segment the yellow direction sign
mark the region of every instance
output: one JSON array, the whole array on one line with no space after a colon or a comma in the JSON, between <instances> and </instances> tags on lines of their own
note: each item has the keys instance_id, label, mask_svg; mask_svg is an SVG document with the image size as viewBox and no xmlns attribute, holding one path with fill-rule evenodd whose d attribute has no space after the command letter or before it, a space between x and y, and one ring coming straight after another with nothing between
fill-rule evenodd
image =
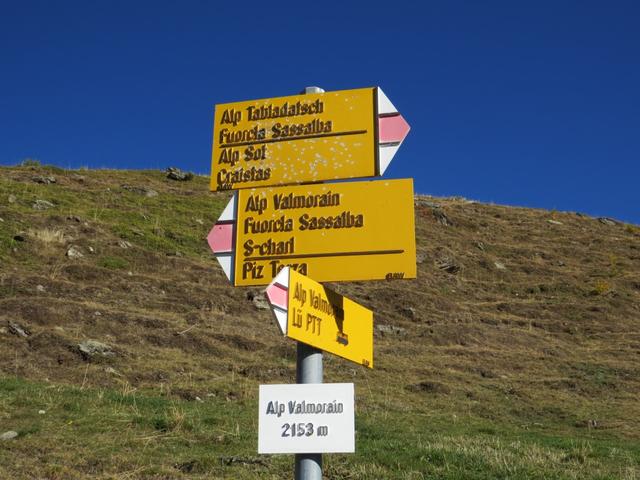
<instances>
[{"instance_id":1,"label":"yellow direction sign","mask_svg":"<svg viewBox=\"0 0 640 480\"><path fill-rule=\"evenodd\" d=\"M282 333L286 336L368 367L373 369L373 312L349 299L344 297L286 266L274 279L265 291Z\"/></svg>"},{"instance_id":2,"label":"yellow direction sign","mask_svg":"<svg viewBox=\"0 0 640 480\"><path fill-rule=\"evenodd\" d=\"M263 186L317 182L325 180L377 176L384 172L409 130L409 126L383 92L377 87L289 96L216 105L214 119L211 190L241 189Z\"/></svg>"},{"instance_id":3,"label":"yellow direction sign","mask_svg":"<svg viewBox=\"0 0 640 480\"><path fill-rule=\"evenodd\" d=\"M249 189L237 190L208 236L208 242L228 277L234 285L267 285L286 265L318 281L346 281L409 278L416 278L413 184L412 179L401 179Z\"/></svg>"}]
</instances>

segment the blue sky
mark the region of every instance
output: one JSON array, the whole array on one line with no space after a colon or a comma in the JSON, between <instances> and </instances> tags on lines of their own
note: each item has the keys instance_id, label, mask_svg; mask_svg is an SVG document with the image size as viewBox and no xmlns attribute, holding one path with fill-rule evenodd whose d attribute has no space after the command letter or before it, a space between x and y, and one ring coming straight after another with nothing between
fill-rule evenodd
<instances>
[{"instance_id":1,"label":"blue sky","mask_svg":"<svg viewBox=\"0 0 640 480\"><path fill-rule=\"evenodd\" d=\"M413 128L385 175L393 178L414 177L416 192L442 196L461 196L486 202L581 212L640 224L640 28L640 2L504 1L389 2L388 8L373 2L316 2L112 1L0 2L0 164L15 164L27 157L64 167L119 168L163 168L173 165L200 173L210 173L213 104L294 94L311 84L334 90L380 85Z\"/></svg>"}]
</instances>

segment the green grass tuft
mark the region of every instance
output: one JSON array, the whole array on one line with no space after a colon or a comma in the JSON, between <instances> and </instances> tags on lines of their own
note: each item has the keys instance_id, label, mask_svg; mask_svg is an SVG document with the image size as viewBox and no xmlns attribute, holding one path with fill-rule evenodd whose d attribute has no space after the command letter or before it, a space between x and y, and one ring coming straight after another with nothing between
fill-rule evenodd
<instances>
[{"instance_id":1,"label":"green grass tuft","mask_svg":"<svg viewBox=\"0 0 640 480\"><path fill-rule=\"evenodd\" d=\"M117 257L105 256L98 259L97 265L100 267L116 270L121 269L125 269L129 268L129 263L124 259Z\"/></svg>"}]
</instances>

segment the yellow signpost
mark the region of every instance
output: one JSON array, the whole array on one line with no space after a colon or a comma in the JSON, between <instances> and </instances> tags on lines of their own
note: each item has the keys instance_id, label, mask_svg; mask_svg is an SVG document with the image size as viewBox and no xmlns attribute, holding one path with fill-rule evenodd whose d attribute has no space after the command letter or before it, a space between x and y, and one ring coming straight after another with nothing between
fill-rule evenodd
<instances>
[{"instance_id":1,"label":"yellow signpost","mask_svg":"<svg viewBox=\"0 0 640 480\"><path fill-rule=\"evenodd\" d=\"M373 312L323 286L319 282L416 278L416 258L413 187L412 179L330 183L318 183L328 180L381 176L409 131L409 126L379 87L327 92L315 87L307 87L306 94L216 105L214 119L211 189L236 191L206 239L227 276L235 286L267 285L266 294L282 332L298 342L296 376L300 384L322 384L322 350L373 369ZM275 406L280 400L269 400L261 417L259 438L279 440L276 450L261 446L260 452L296 453L295 478L302 480L322 479L321 454L313 452L354 450L334 450L319 443L298 450L281 438L313 434L313 423L281 424L279 418L286 406ZM341 440L354 435L352 427L340 435ZM316 430L324 436L329 433L325 424ZM277 422L266 422L269 414L278 416ZM305 403L312 393L304 388Z\"/></svg>"},{"instance_id":2,"label":"yellow signpost","mask_svg":"<svg viewBox=\"0 0 640 480\"><path fill-rule=\"evenodd\" d=\"M320 184L238 190L207 238L209 243L232 283L237 286L269 284L283 267L288 266L320 282L410 278L416 278L413 184L411 179L400 179L327 184Z\"/></svg>"},{"instance_id":3,"label":"yellow signpost","mask_svg":"<svg viewBox=\"0 0 640 480\"><path fill-rule=\"evenodd\" d=\"M216 105L214 119L211 190L230 190L272 185L292 184L381 175L410 128L378 87L307 94Z\"/></svg>"},{"instance_id":4,"label":"yellow signpost","mask_svg":"<svg viewBox=\"0 0 640 480\"><path fill-rule=\"evenodd\" d=\"M351 300L336 293L317 282L289 268L285 268L276 277L266 290L269 301L283 333L288 337L314 347L337 355L373 369L373 312Z\"/></svg>"}]
</instances>

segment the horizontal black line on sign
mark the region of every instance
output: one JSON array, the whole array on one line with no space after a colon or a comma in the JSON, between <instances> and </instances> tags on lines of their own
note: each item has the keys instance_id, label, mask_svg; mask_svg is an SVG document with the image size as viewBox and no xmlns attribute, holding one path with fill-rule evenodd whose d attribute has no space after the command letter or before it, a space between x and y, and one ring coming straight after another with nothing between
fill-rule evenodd
<instances>
[{"instance_id":1,"label":"horizontal black line on sign","mask_svg":"<svg viewBox=\"0 0 640 480\"><path fill-rule=\"evenodd\" d=\"M287 137L274 139L268 139L258 140L236 143L221 144L219 148L235 147L259 144L274 143L278 142L299 140L337 136L344 136L353 135L366 134L368 130L356 130L358 131L336 132L319 134L304 136Z\"/></svg>"},{"instance_id":2,"label":"horizontal black line on sign","mask_svg":"<svg viewBox=\"0 0 640 480\"><path fill-rule=\"evenodd\" d=\"M236 222L235 218L234 220L221 220L217 221L215 225L220 225L233 224L237 223Z\"/></svg>"},{"instance_id":3,"label":"horizontal black line on sign","mask_svg":"<svg viewBox=\"0 0 640 480\"><path fill-rule=\"evenodd\" d=\"M379 146L382 147L392 147L400 145L400 142L387 142L385 143L380 143Z\"/></svg>"},{"instance_id":4,"label":"horizontal black line on sign","mask_svg":"<svg viewBox=\"0 0 640 480\"><path fill-rule=\"evenodd\" d=\"M382 113L377 116L380 118L391 117L398 116L401 114L398 112L393 112L391 113Z\"/></svg>"},{"instance_id":5,"label":"horizontal black line on sign","mask_svg":"<svg viewBox=\"0 0 640 480\"><path fill-rule=\"evenodd\" d=\"M265 256L247 257L243 259L243 261L264 260L278 259L307 258L333 257L346 256L357 256L374 255L397 254L404 253L404 250L378 250L376 251L343 252L327 253L295 254L293 255Z\"/></svg>"}]
</instances>

